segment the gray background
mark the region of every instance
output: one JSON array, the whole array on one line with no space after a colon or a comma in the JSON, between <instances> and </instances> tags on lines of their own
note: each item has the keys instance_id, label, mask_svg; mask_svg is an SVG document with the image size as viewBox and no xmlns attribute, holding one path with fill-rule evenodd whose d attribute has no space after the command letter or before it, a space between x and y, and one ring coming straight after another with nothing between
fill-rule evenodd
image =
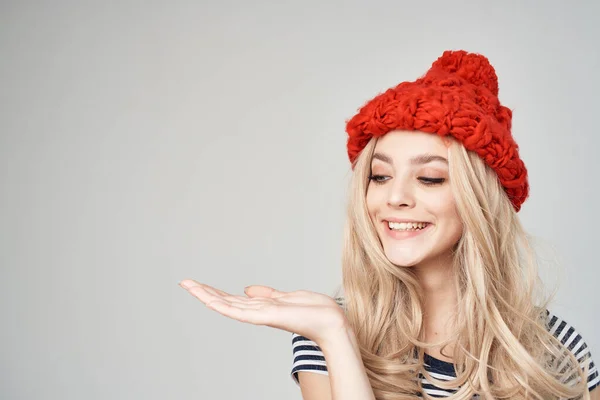
<instances>
[{"instance_id":1,"label":"gray background","mask_svg":"<svg viewBox=\"0 0 600 400\"><path fill-rule=\"evenodd\" d=\"M560 283L553 309L578 328L600 360L597 231L600 221L598 110L600 55L598 49L600 7L598 2L463 2L239 1L2 2L0 10L0 324L0 399L160 399L189 398L300 399L300 392L288 376L292 361L290 333L235 322L210 311L176 285L188 276L238 294L249 284L267 284L282 290L305 289L332 294L340 280L340 257L346 184L350 169L346 158L344 122L368 99L394 84L419 77L445 49L465 49L487 55L500 76L500 100L514 110L514 133L530 173L532 194L520 214L527 229L538 239L548 284Z\"/></svg>"}]
</instances>

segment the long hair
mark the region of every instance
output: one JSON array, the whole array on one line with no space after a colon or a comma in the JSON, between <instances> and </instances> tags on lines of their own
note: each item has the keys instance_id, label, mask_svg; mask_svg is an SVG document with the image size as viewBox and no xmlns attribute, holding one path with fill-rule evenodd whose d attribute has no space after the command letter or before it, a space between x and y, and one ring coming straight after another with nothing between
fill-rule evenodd
<instances>
[{"instance_id":1,"label":"long hair","mask_svg":"<svg viewBox=\"0 0 600 400\"><path fill-rule=\"evenodd\" d=\"M445 342L430 344L423 342L422 291L412 268L394 266L387 258L367 210L366 200L372 157L377 140L373 138L355 161L350 186L342 261L343 304L348 320L356 335L368 377L378 400L416 399L419 395L427 397L420 385L421 374L438 387L445 389L459 389L447 399L471 399L475 393L486 399L589 399L586 375L571 352L546 329L548 298L544 299L535 256L530 240L496 175L477 154L466 150L459 142L451 139L449 149L449 180L459 216L463 222L463 233L453 250L453 273L459 308L452 319L453 333ZM454 342L453 360L458 378L450 381L436 380L422 367L425 349Z\"/></svg>"}]
</instances>

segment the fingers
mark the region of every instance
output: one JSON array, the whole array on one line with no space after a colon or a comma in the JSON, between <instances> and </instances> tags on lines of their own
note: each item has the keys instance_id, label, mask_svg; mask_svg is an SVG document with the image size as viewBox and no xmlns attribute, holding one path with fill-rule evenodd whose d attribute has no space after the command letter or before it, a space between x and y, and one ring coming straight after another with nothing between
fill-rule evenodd
<instances>
[{"instance_id":1,"label":"fingers","mask_svg":"<svg viewBox=\"0 0 600 400\"><path fill-rule=\"evenodd\" d=\"M259 297L274 298L278 298L285 295L287 293L282 292L270 287L261 285L252 285L245 288L245 292L248 297Z\"/></svg>"},{"instance_id":2,"label":"fingers","mask_svg":"<svg viewBox=\"0 0 600 400\"><path fill-rule=\"evenodd\" d=\"M193 280L183 280L180 284L183 288L189 291L197 288L201 288L215 296L226 297L230 297L240 299L246 299L246 296L236 296L215 288L208 285L199 283Z\"/></svg>"},{"instance_id":3,"label":"fingers","mask_svg":"<svg viewBox=\"0 0 600 400\"><path fill-rule=\"evenodd\" d=\"M199 286L204 288L214 293L215 294L225 295L229 295L229 294L225 292L205 284L202 284L193 280L187 279L180 282L180 286L187 290Z\"/></svg>"},{"instance_id":4,"label":"fingers","mask_svg":"<svg viewBox=\"0 0 600 400\"><path fill-rule=\"evenodd\" d=\"M223 291L213 291L207 286L202 284L196 283L192 285L187 282L182 287L188 287L188 292L201 301L209 308L216 311L225 316L239 321L259 325L264 325L268 320L270 306L273 300L269 299L252 299L247 297L226 295L222 295Z\"/></svg>"},{"instance_id":5,"label":"fingers","mask_svg":"<svg viewBox=\"0 0 600 400\"><path fill-rule=\"evenodd\" d=\"M220 296L224 298L226 298L247 299L247 297L245 296L233 295L223 291L207 285L201 285L205 290L212 294L216 296Z\"/></svg>"},{"instance_id":6,"label":"fingers","mask_svg":"<svg viewBox=\"0 0 600 400\"><path fill-rule=\"evenodd\" d=\"M248 297L254 297L277 298L283 296L287 294L286 292L279 291L271 287L262 285L251 285L246 287L244 291ZM180 282L180 286L187 289L200 286L212 293L216 295L227 296L232 296L230 294L205 284L202 284L193 280L187 279ZM234 296L240 299L245 298L242 296Z\"/></svg>"},{"instance_id":7,"label":"fingers","mask_svg":"<svg viewBox=\"0 0 600 400\"><path fill-rule=\"evenodd\" d=\"M264 303L264 301L253 299L247 298L249 297L239 296L224 295L211 291L209 288L201 286L197 286L187 290L190 294L196 297L200 300L206 299L210 303L220 301L231 305L235 305L244 308ZM205 301L204 303L208 305Z\"/></svg>"},{"instance_id":8,"label":"fingers","mask_svg":"<svg viewBox=\"0 0 600 400\"><path fill-rule=\"evenodd\" d=\"M182 281L180 285L188 291L188 292L208 306L212 303L221 302L241 308L257 308L264 304L266 299L253 299L243 296L237 296L231 295L225 292L197 282L185 280L187 281Z\"/></svg>"},{"instance_id":9,"label":"fingers","mask_svg":"<svg viewBox=\"0 0 600 400\"><path fill-rule=\"evenodd\" d=\"M268 320L268 314L264 309L263 305L242 307L238 305L225 302L217 301L207 306L225 316L239 321L256 325L265 325Z\"/></svg>"}]
</instances>

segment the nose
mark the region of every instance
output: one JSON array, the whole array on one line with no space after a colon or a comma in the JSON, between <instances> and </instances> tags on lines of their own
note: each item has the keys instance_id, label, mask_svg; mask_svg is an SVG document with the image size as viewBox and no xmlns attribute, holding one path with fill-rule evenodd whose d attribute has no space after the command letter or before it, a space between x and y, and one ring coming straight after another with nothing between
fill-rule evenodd
<instances>
[{"instance_id":1,"label":"nose","mask_svg":"<svg viewBox=\"0 0 600 400\"><path fill-rule=\"evenodd\" d=\"M413 208L415 205L415 198L411 188L409 184L396 180L393 184L389 186L390 188L388 195L388 206L395 208L399 208L404 207Z\"/></svg>"}]
</instances>

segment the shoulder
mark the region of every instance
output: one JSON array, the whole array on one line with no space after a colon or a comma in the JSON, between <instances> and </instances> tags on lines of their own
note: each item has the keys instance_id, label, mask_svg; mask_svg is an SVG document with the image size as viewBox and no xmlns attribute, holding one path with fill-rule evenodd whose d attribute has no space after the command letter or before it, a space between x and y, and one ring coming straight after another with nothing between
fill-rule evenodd
<instances>
[{"instance_id":1,"label":"shoulder","mask_svg":"<svg viewBox=\"0 0 600 400\"><path fill-rule=\"evenodd\" d=\"M576 328L567 321L554 313L550 310L546 310L546 329L565 346L575 357L580 364L582 368L588 368L588 387L590 391L600 385L600 376L598 372L597 367L593 361L591 351L582 335L576 329Z\"/></svg>"},{"instance_id":2,"label":"shoulder","mask_svg":"<svg viewBox=\"0 0 600 400\"><path fill-rule=\"evenodd\" d=\"M550 310L546 310L546 327L549 332L578 357L583 355L589 353L589 349L583 338L575 328L574 326Z\"/></svg>"}]
</instances>

